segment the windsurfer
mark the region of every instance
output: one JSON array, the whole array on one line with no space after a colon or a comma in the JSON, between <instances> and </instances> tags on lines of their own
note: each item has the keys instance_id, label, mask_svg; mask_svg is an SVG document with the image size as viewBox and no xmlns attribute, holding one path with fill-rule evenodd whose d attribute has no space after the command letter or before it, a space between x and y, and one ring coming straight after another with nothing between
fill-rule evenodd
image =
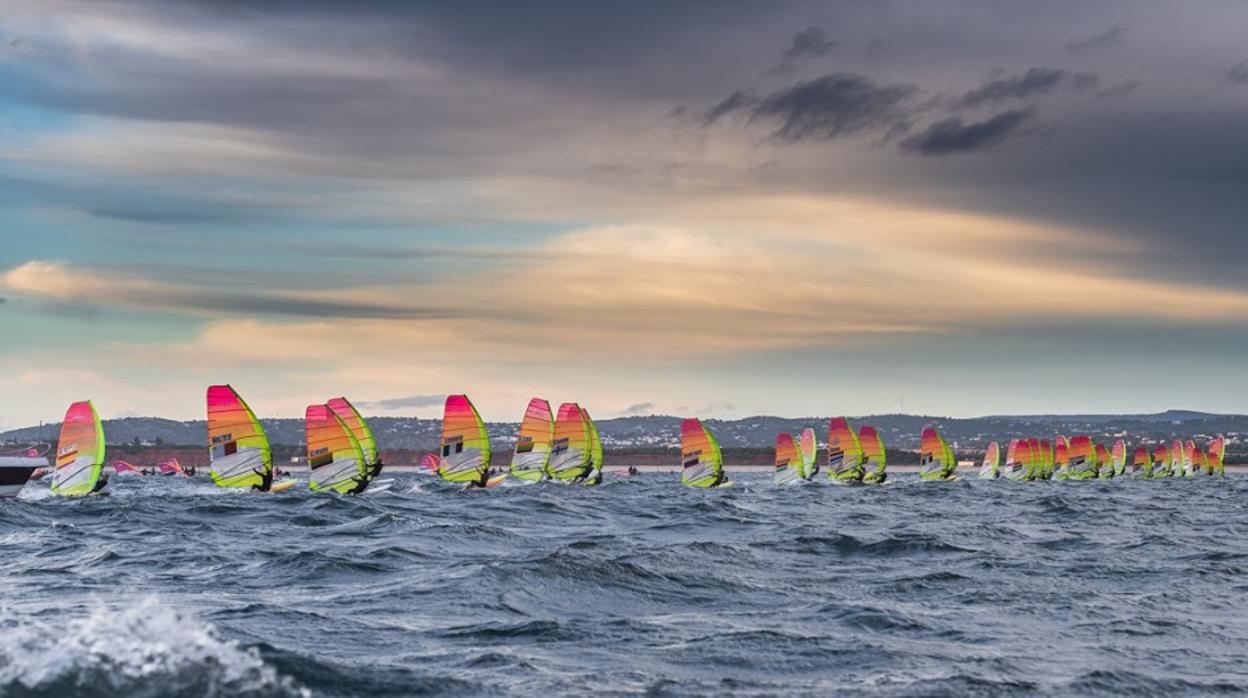
<instances>
[{"instance_id":1,"label":"windsurfer","mask_svg":"<svg viewBox=\"0 0 1248 698\"><path fill-rule=\"evenodd\" d=\"M93 494L99 492L104 489L107 485L110 477L106 474L101 474L100 478L96 482L91 492Z\"/></svg>"},{"instance_id":2,"label":"windsurfer","mask_svg":"<svg viewBox=\"0 0 1248 698\"><path fill-rule=\"evenodd\" d=\"M267 492L272 488L273 474L273 470L262 471L257 469L253 469L253 472L261 477L262 481L258 484L252 486L254 491L263 492Z\"/></svg>"}]
</instances>

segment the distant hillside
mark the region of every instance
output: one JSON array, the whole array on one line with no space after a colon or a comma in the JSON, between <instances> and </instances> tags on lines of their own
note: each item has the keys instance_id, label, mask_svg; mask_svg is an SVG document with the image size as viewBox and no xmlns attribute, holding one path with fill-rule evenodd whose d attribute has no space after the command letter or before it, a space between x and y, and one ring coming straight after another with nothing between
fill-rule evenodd
<instances>
[{"instance_id":1,"label":"distant hillside","mask_svg":"<svg viewBox=\"0 0 1248 698\"><path fill-rule=\"evenodd\" d=\"M1248 415L1221 415L1174 410L1149 415L1085 415L993 416L961 419L901 414L876 415L850 418L855 425L871 424L878 429L890 449L917 449L921 428L930 425L937 427L959 449L976 450L993 440L1002 441L1019 436L1086 433L1101 441L1123 438L1130 442L1167 440L1177 438L1205 439L1224 433L1234 451L1248 439ZM777 432L795 433L806 427L814 427L821 440L825 437L827 417L789 418L758 416L732 420L704 420L726 448L772 448ZM105 421L105 431L109 442L117 444L138 442L171 446L203 447L206 437L205 421L181 422L144 416ZM598 422L605 448L610 450L633 449L669 449L678 448L680 417L667 416L609 418ZM425 451L437 449L441 425L438 420L380 417L369 420L383 448ZM303 421L296 419L262 420L274 445L297 446L304 442ZM505 448L514 441L517 423L489 423L496 444ZM36 440L40 434L37 426L0 433L0 441L24 443ZM57 423L42 426L43 441L54 440L60 427Z\"/></svg>"}]
</instances>

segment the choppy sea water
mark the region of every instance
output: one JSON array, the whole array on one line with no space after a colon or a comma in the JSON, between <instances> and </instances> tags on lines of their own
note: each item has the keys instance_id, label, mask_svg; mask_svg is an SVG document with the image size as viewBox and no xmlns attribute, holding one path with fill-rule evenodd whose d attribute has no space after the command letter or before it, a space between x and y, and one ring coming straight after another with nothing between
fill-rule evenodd
<instances>
[{"instance_id":1,"label":"choppy sea water","mask_svg":"<svg viewBox=\"0 0 1248 698\"><path fill-rule=\"evenodd\" d=\"M218 491L207 480L113 479L111 497L72 501L50 498L44 485L31 485L19 500L0 501L0 696L171 696L643 695L664 696L782 695L947 696L1028 694L1210 694L1248 691L1248 479L1146 482L924 483L907 474L885 488L772 487L765 476L737 475L738 487L719 491L686 490L671 473L612 479L598 489L537 485L469 493L418 475L397 475L392 491L354 498L295 493L265 496Z\"/></svg>"}]
</instances>

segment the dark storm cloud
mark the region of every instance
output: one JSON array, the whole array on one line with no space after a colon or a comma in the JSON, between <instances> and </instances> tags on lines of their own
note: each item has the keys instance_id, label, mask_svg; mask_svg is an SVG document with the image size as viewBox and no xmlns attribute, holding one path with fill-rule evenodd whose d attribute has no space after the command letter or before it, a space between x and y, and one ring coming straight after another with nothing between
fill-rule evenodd
<instances>
[{"instance_id":1,"label":"dark storm cloud","mask_svg":"<svg viewBox=\"0 0 1248 698\"><path fill-rule=\"evenodd\" d=\"M387 399L370 402L360 402L361 406L367 409L376 409L390 411L404 409L422 408L442 405L446 399L446 395L431 395L419 395Z\"/></svg>"},{"instance_id":2,"label":"dark storm cloud","mask_svg":"<svg viewBox=\"0 0 1248 698\"><path fill-rule=\"evenodd\" d=\"M1226 76L1226 81L1233 84L1242 85L1248 84L1248 60L1244 60L1231 67Z\"/></svg>"},{"instance_id":3,"label":"dark storm cloud","mask_svg":"<svg viewBox=\"0 0 1248 698\"><path fill-rule=\"evenodd\" d=\"M1070 51L1076 53L1094 51L1112 48L1120 45L1126 33L1125 27L1121 24L1115 24L1106 31L1096 35L1081 39L1068 41L1065 47Z\"/></svg>"},{"instance_id":4,"label":"dark storm cloud","mask_svg":"<svg viewBox=\"0 0 1248 698\"><path fill-rule=\"evenodd\" d=\"M773 137L781 142L792 143L804 140L824 140L871 131L887 130L908 118L907 102L919 92L917 86L906 84L878 84L864 75L836 73L799 83L767 95L750 108L750 121L774 123ZM737 109L745 108L746 104L740 104Z\"/></svg>"},{"instance_id":5,"label":"dark storm cloud","mask_svg":"<svg viewBox=\"0 0 1248 698\"><path fill-rule=\"evenodd\" d=\"M972 108L987 104L996 104L1004 101L1027 99L1054 93L1060 88L1069 88L1075 90L1086 90L1096 87L1099 83L1098 75L1086 72L1072 73L1064 70L1048 68L1031 68L1021 75L992 80L979 87L964 94L956 103L963 108Z\"/></svg>"},{"instance_id":6,"label":"dark storm cloud","mask_svg":"<svg viewBox=\"0 0 1248 698\"><path fill-rule=\"evenodd\" d=\"M901 146L904 150L927 156L955 154L985 149L1003 143L1034 115L1031 110L1008 110L981 122L966 123L959 117L952 117L932 124L924 131L904 140Z\"/></svg>"}]
</instances>

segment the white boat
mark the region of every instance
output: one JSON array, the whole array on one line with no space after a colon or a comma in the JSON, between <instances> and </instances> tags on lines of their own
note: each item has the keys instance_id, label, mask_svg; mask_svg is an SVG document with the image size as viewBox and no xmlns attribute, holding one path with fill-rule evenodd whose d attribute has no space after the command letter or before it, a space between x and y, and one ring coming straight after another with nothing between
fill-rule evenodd
<instances>
[{"instance_id":1,"label":"white boat","mask_svg":"<svg viewBox=\"0 0 1248 698\"><path fill-rule=\"evenodd\" d=\"M10 498L18 495L36 469L49 467L48 461L42 458L20 457L0 457L0 498Z\"/></svg>"}]
</instances>

